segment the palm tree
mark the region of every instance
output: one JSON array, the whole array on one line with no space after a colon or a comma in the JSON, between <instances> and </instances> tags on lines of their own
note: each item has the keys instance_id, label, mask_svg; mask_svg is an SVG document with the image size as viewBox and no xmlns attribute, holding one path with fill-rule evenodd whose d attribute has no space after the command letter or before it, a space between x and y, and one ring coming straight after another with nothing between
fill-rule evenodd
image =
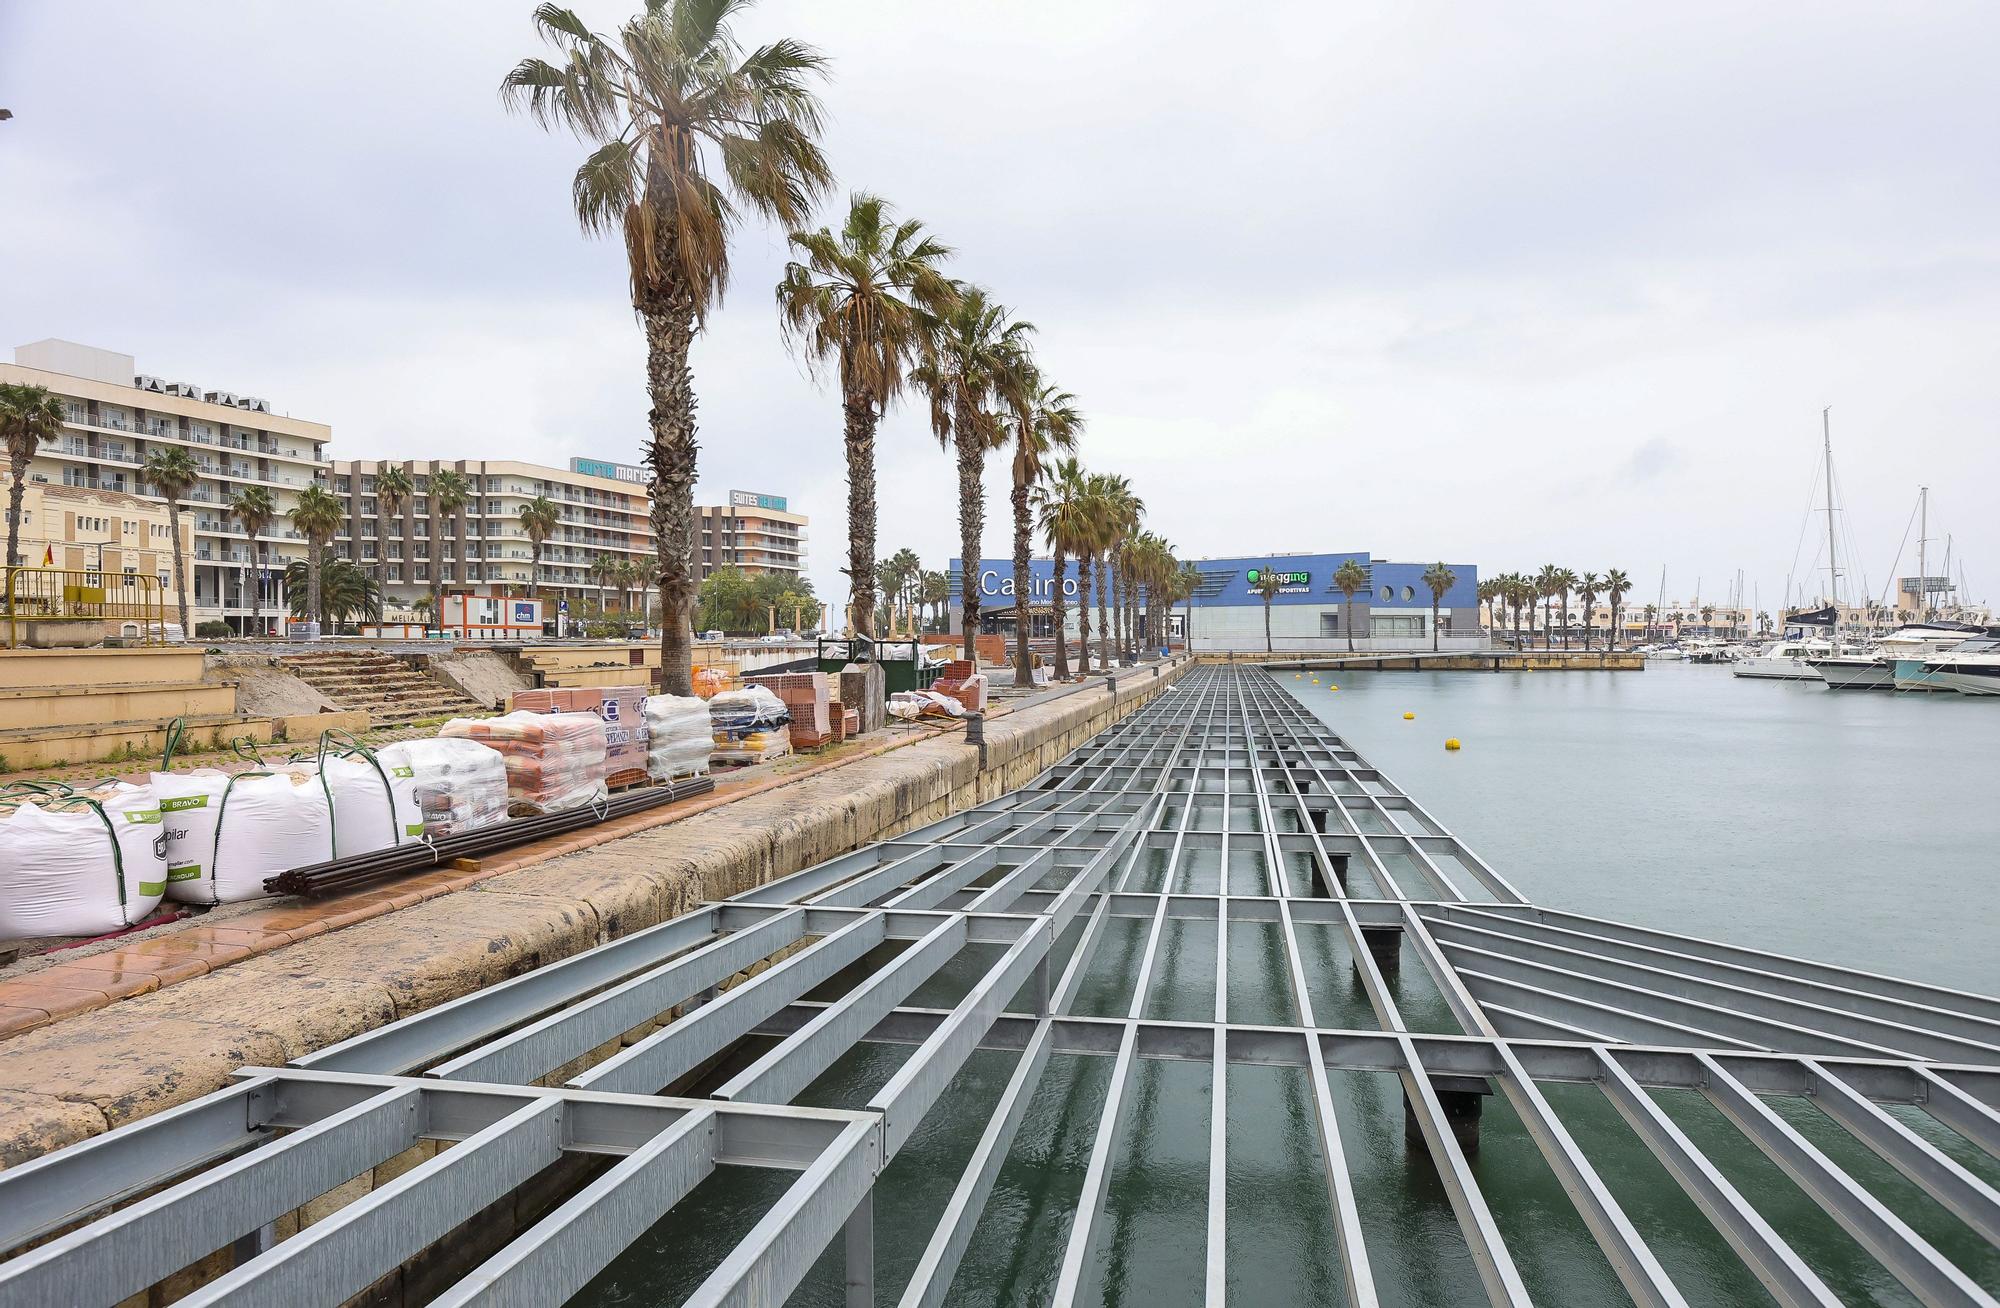
<instances>
[{"instance_id":1,"label":"palm tree","mask_svg":"<svg viewBox=\"0 0 2000 1308\"><path fill-rule=\"evenodd\" d=\"M957 301L944 313L924 343L924 359L910 372L910 380L929 397L932 431L944 448L955 452L957 459L961 545L962 658L974 659L979 612L978 578L984 511L982 477L985 454L1004 442L1006 434L997 416L997 406L1020 387L1019 365L1027 358L1027 338L1034 331L1033 324L1012 320L1006 307L991 301L981 287L956 285Z\"/></svg>"},{"instance_id":2,"label":"palm tree","mask_svg":"<svg viewBox=\"0 0 2000 1308\"><path fill-rule=\"evenodd\" d=\"M503 78L502 97L546 129L561 126L596 147L577 170L572 187L574 208L586 234L623 233L633 308L644 323L651 429L644 459L651 471L651 524L660 557L663 690L674 695L692 694L693 497L698 450L689 347L727 286L730 235L745 210L796 228L831 181L831 171L817 143L823 112L810 84L825 73L823 56L802 42L782 38L745 53L727 25L748 0L650 0L610 38L591 32L575 13L549 3L534 10L536 30L560 53L557 62L526 58Z\"/></svg>"},{"instance_id":3,"label":"palm tree","mask_svg":"<svg viewBox=\"0 0 2000 1308\"><path fill-rule=\"evenodd\" d=\"M848 487L850 605L861 635L870 636L875 605L871 565L875 556L877 519L875 445L878 422L904 386L907 371L919 358L924 338L957 297L953 284L939 269L952 251L927 234L917 220L892 221L892 208L880 197L858 192L851 197L846 223L838 234L824 227L812 232L792 231L788 242L803 259L787 263L775 294L786 341L814 365L835 363L842 396Z\"/></svg>"},{"instance_id":4,"label":"palm tree","mask_svg":"<svg viewBox=\"0 0 2000 1308\"><path fill-rule=\"evenodd\" d=\"M1648 642L1652 640L1654 627L1659 611L1656 605L1649 603L1643 609L1646 631L1646 638Z\"/></svg>"},{"instance_id":5,"label":"palm tree","mask_svg":"<svg viewBox=\"0 0 2000 1308\"><path fill-rule=\"evenodd\" d=\"M1498 577L1490 577L1480 581L1475 589L1478 602L1486 609L1486 625L1489 631L1495 626L1500 625L1498 620L1503 589L1503 581Z\"/></svg>"},{"instance_id":6,"label":"palm tree","mask_svg":"<svg viewBox=\"0 0 2000 1308\"><path fill-rule=\"evenodd\" d=\"M401 523L403 508L414 498L415 488L411 474L404 465L385 463L375 475L375 492L379 503L380 517L385 523L392 524L395 537L400 540L402 534ZM384 621L385 588L377 587L377 616L378 624Z\"/></svg>"},{"instance_id":7,"label":"palm tree","mask_svg":"<svg viewBox=\"0 0 2000 1308\"><path fill-rule=\"evenodd\" d=\"M240 489L229 499L228 508L235 515L249 539L251 551L256 567L256 577L251 588L252 630L259 636L264 635L261 613L262 587L266 571L266 562L260 537L276 516L277 511L271 491L267 487L251 485Z\"/></svg>"},{"instance_id":8,"label":"palm tree","mask_svg":"<svg viewBox=\"0 0 2000 1308\"><path fill-rule=\"evenodd\" d=\"M331 625L374 611L378 603L378 585L371 573L347 559L335 557L324 560L323 573L308 575L309 563L299 560L290 561L285 573L293 617L312 617ZM318 586L320 609L309 611L314 585Z\"/></svg>"},{"instance_id":9,"label":"palm tree","mask_svg":"<svg viewBox=\"0 0 2000 1308\"><path fill-rule=\"evenodd\" d=\"M1544 641L1546 647L1552 648L1554 643L1553 601L1558 589L1562 570L1555 565L1549 564L1543 566L1533 579L1537 601L1541 603L1544 611Z\"/></svg>"},{"instance_id":10,"label":"palm tree","mask_svg":"<svg viewBox=\"0 0 2000 1308\"><path fill-rule=\"evenodd\" d=\"M308 539L308 563L306 573L306 601L304 612L314 619L321 619L325 611L322 600L325 565L324 552L326 544L339 532L344 516L340 500L316 482L300 492L297 503L286 515L297 530ZM288 592L293 595L292 612L298 613L297 592L288 580Z\"/></svg>"},{"instance_id":11,"label":"palm tree","mask_svg":"<svg viewBox=\"0 0 2000 1308\"><path fill-rule=\"evenodd\" d=\"M1128 541L1138 529L1145 505L1132 491L1127 477L1099 473L1102 534L1098 540L1100 559L1098 578L1099 610L1101 624L1100 641L1106 633L1114 635L1121 653L1127 648L1128 634L1125 623L1126 584L1120 570ZM1117 625L1115 633L1105 622L1107 601L1116 609Z\"/></svg>"},{"instance_id":12,"label":"palm tree","mask_svg":"<svg viewBox=\"0 0 2000 1308\"><path fill-rule=\"evenodd\" d=\"M1267 656L1273 653L1271 626L1271 610L1273 602L1282 585L1279 575L1268 563L1258 571L1252 587L1262 598L1264 607L1264 626L1266 638Z\"/></svg>"},{"instance_id":13,"label":"palm tree","mask_svg":"<svg viewBox=\"0 0 2000 1308\"><path fill-rule=\"evenodd\" d=\"M1596 573L1586 571L1577 577L1575 582L1579 599L1584 615L1584 635L1586 651L1589 647L1594 626L1594 609L1596 598L1603 585L1602 580Z\"/></svg>"},{"instance_id":14,"label":"palm tree","mask_svg":"<svg viewBox=\"0 0 2000 1308\"><path fill-rule=\"evenodd\" d=\"M1615 649L1622 630L1621 623L1622 600L1631 588L1630 578L1622 571L1613 567L1604 575L1603 582L1611 612L1611 632L1608 642L1609 647Z\"/></svg>"},{"instance_id":15,"label":"palm tree","mask_svg":"<svg viewBox=\"0 0 2000 1308\"><path fill-rule=\"evenodd\" d=\"M1521 573L1510 573L1508 577L1508 590L1507 599L1513 614L1515 645L1516 650L1526 649L1525 641L1532 636L1532 611L1541 594L1540 584L1537 579ZM1528 631L1524 634L1521 626L1524 612L1528 615Z\"/></svg>"},{"instance_id":16,"label":"palm tree","mask_svg":"<svg viewBox=\"0 0 2000 1308\"><path fill-rule=\"evenodd\" d=\"M1185 651L1192 651L1192 599L1203 583L1203 577L1199 569L1192 563L1182 563L1176 572L1174 584L1174 598L1185 603L1184 630L1183 643Z\"/></svg>"},{"instance_id":17,"label":"palm tree","mask_svg":"<svg viewBox=\"0 0 2000 1308\"><path fill-rule=\"evenodd\" d=\"M903 547L877 565L874 581L880 585L888 611L888 625L892 631L897 601L902 601L907 612L910 602L910 590L922 571L920 558L911 548Z\"/></svg>"},{"instance_id":18,"label":"palm tree","mask_svg":"<svg viewBox=\"0 0 2000 1308\"><path fill-rule=\"evenodd\" d=\"M433 618L441 628L442 601L448 542L455 543L457 532L457 517L470 498L471 485L464 475L453 469L440 469L431 475L430 482L434 553L431 570L431 589Z\"/></svg>"},{"instance_id":19,"label":"palm tree","mask_svg":"<svg viewBox=\"0 0 2000 1308\"><path fill-rule=\"evenodd\" d=\"M1369 571L1351 558L1344 561L1332 576L1335 586L1343 593L1346 612L1347 642L1349 652L1354 652L1354 596L1370 584Z\"/></svg>"},{"instance_id":20,"label":"palm tree","mask_svg":"<svg viewBox=\"0 0 2000 1308\"><path fill-rule=\"evenodd\" d=\"M1085 498L1089 525L1086 556L1080 563L1080 570L1085 580L1082 602L1087 606L1094 588L1098 621L1098 662L1100 669L1109 671L1111 633L1108 613L1107 554L1116 538L1116 508L1117 483L1123 480L1110 474L1090 474L1086 481Z\"/></svg>"},{"instance_id":21,"label":"palm tree","mask_svg":"<svg viewBox=\"0 0 2000 1308\"><path fill-rule=\"evenodd\" d=\"M538 495L531 500L521 505L518 511L518 522L531 544L531 569L530 598L539 598L540 547L556 532L560 522L560 512L557 506L545 496ZM668 566L663 559L662 568ZM656 501L655 516L658 511Z\"/></svg>"},{"instance_id":22,"label":"palm tree","mask_svg":"<svg viewBox=\"0 0 2000 1308\"><path fill-rule=\"evenodd\" d=\"M1431 592L1433 616L1433 652L1439 651L1439 633L1438 628L1442 597L1457 583L1456 574L1440 560L1425 570L1420 579Z\"/></svg>"},{"instance_id":23,"label":"palm tree","mask_svg":"<svg viewBox=\"0 0 2000 1308\"><path fill-rule=\"evenodd\" d=\"M1086 500L1087 476L1078 460L1071 455L1053 464L1034 491L1037 521L1053 556L1053 624L1056 638L1055 675L1058 680L1068 680L1065 582L1067 559L1073 553L1087 571L1084 555L1088 542L1089 520ZM1086 603L1080 613L1081 658L1083 672L1088 670L1089 613Z\"/></svg>"},{"instance_id":24,"label":"palm tree","mask_svg":"<svg viewBox=\"0 0 2000 1308\"><path fill-rule=\"evenodd\" d=\"M60 432L64 422L63 403L44 386L0 382L0 431L12 475L7 512L6 564L10 567L20 566L19 531L29 464L43 440L53 440Z\"/></svg>"},{"instance_id":25,"label":"palm tree","mask_svg":"<svg viewBox=\"0 0 2000 1308\"><path fill-rule=\"evenodd\" d=\"M1031 496L1047 475L1050 455L1073 450L1084 421L1072 395L1045 381L1029 361L1021 360L1015 363L1022 386L1012 398L1011 421L1005 426L1013 441L1012 484L1016 686L1028 686L1032 679L1029 654L1030 619L1029 604L1032 527ZM1059 649L1063 639L1059 624L1055 633Z\"/></svg>"},{"instance_id":26,"label":"palm tree","mask_svg":"<svg viewBox=\"0 0 2000 1308\"><path fill-rule=\"evenodd\" d=\"M180 625L184 633L191 633L185 573L185 558L180 525L181 499L198 484L199 472L186 448L175 446L154 449L150 452L142 469L141 477L152 487L152 493L165 500L169 515Z\"/></svg>"},{"instance_id":27,"label":"palm tree","mask_svg":"<svg viewBox=\"0 0 2000 1308\"><path fill-rule=\"evenodd\" d=\"M1700 615L1705 629L1704 634L1713 635L1713 620L1715 612L1715 607L1711 604L1701 606Z\"/></svg>"}]
</instances>

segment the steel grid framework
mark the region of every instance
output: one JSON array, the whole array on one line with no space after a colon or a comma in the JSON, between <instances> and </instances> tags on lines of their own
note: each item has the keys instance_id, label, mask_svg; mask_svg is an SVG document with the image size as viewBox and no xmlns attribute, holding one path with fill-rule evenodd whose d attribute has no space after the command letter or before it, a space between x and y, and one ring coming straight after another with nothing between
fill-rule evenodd
<instances>
[{"instance_id":1,"label":"steel grid framework","mask_svg":"<svg viewBox=\"0 0 2000 1308\"><path fill-rule=\"evenodd\" d=\"M1134 1119L1135 1082L1146 1059L1202 1065L1210 1086L1203 1295L1218 1304L1229 1292L1227 1104L1234 1070L1262 1064L1302 1074L1347 1302L1378 1303L1377 1267L1331 1082L1348 1071L1391 1073L1403 1087L1414 1168L1434 1168L1487 1297L1527 1304L1528 1288L1470 1160L1469 1106L1502 1095L1634 1303L1688 1303L1657 1252L1683 1234L1632 1215L1545 1093L1554 1082L1594 1087L1755 1279L1781 1304L1840 1303L1820 1272L1659 1102L1665 1089L1698 1093L1892 1277L1924 1303L1993 1304L1990 1266L1962 1267L1768 1101L1800 1097L1989 1245L2000 1240L2000 1197L1989 1182L2000 1146L2000 1001L1534 906L1259 669L1203 667L1018 792L277 1067L245 1069L232 1087L0 1174L0 1249L42 1241L0 1265L0 1305L117 1303L221 1246L235 1246L235 1268L191 1294L193 1303L330 1303L365 1290L569 1154L614 1160L443 1294L448 1304L554 1304L569 1298L722 1167L776 1170L792 1179L685 1302L782 1304L838 1239L849 1304L943 1305L1052 1058L1108 1058L1111 1071L1049 1300L1093 1301L1109 1189ZM979 1049L1013 1051L1012 1071L933 1225L907 1283L875 1284L874 1184ZM1232 924L1253 924L1282 942L1282 1024L1232 1020ZM1165 988L1163 938L1184 924L1214 924L1213 978L1198 1021L1146 1016ZM911 1050L862 1107L835 1111L792 1102L863 1041ZM273 1238L277 1218L427 1139L451 1145L286 1240ZM1368 1025L1343 1029L1314 1009L1320 951L1301 942L1332 942L1364 992ZM1412 1026L1413 994L1442 1004L1456 1032ZM912 996L956 968L950 1006L918 1006ZM1103 948L1114 932L1142 942L1130 967ZM1079 1000L1109 968L1118 1000ZM1327 1286L1297 1285L1293 1302L1322 1302ZM1970 1166L1937 1132L1983 1155Z\"/></svg>"}]
</instances>

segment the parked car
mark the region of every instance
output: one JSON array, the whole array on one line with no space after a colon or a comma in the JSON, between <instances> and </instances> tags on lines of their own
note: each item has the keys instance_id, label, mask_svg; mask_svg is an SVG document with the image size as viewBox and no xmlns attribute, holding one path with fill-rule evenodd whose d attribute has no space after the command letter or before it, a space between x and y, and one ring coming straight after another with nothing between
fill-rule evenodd
<instances>
[{"instance_id":1,"label":"parked car","mask_svg":"<svg viewBox=\"0 0 2000 1308\"><path fill-rule=\"evenodd\" d=\"M700 634L698 639L703 642L721 642L724 638L724 633L719 630L708 630Z\"/></svg>"}]
</instances>

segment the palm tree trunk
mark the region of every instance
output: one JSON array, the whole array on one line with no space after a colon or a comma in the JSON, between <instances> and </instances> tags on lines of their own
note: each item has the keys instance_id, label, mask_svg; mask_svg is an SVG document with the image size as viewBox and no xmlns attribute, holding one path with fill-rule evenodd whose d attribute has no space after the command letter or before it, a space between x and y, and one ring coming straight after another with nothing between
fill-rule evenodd
<instances>
[{"instance_id":1,"label":"palm tree trunk","mask_svg":"<svg viewBox=\"0 0 2000 1308\"><path fill-rule=\"evenodd\" d=\"M180 507L177 499L169 498L167 502L174 555L174 567L180 623L184 639L193 639L194 634L189 621L188 595L185 574L185 556L180 529Z\"/></svg>"},{"instance_id":2,"label":"palm tree trunk","mask_svg":"<svg viewBox=\"0 0 2000 1308\"><path fill-rule=\"evenodd\" d=\"M1434 596L1433 613L1433 652L1439 652L1439 632L1438 628L1440 609L1439 601Z\"/></svg>"},{"instance_id":3,"label":"palm tree trunk","mask_svg":"<svg viewBox=\"0 0 2000 1308\"><path fill-rule=\"evenodd\" d=\"M1030 515L1028 471L1022 451L1017 450L1013 471L1012 504L1014 523L1013 558L1014 580L1014 607L1016 631L1015 650L1015 686L1026 687L1032 683L1029 650L1031 619L1029 599L1030 582L1031 519Z\"/></svg>"},{"instance_id":4,"label":"palm tree trunk","mask_svg":"<svg viewBox=\"0 0 2000 1308\"><path fill-rule=\"evenodd\" d=\"M1267 656L1273 653L1271 626L1271 599L1267 594L1264 605L1264 625L1266 637Z\"/></svg>"},{"instance_id":5,"label":"palm tree trunk","mask_svg":"<svg viewBox=\"0 0 2000 1308\"><path fill-rule=\"evenodd\" d=\"M323 548L317 537L311 537L308 542L307 605L307 619L316 623L322 621L321 609L322 581L321 572Z\"/></svg>"},{"instance_id":6,"label":"palm tree trunk","mask_svg":"<svg viewBox=\"0 0 2000 1308\"><path fill-rule=\"evenodd\" d=\"M1107 561L1110 572L1109 576L1113 608L1115 615L1114 641L1121 661L1127 648L1125 590L1124 570L1115 551L1108 553Z\"/></svg>"},{"instance_id":7,"label":"palm tree trunk","mask_svg":"<svg viewBox=\"0 0 2000 1308\"><path fill-rule=\"evenodd\" d=\"M962 403L957 407L955 443L959 481L959 510L961 538L962 659L976 660L976 637L980 607L978 587L981 543L983 531L983 500L981 482L984 452L974 431L969 428L971 416Z\"/></svg>"},{"instance_id":8,"label":"palm tree trunk","mask_svg":"<svg viewBox=\"0 0 2000 1308\"><path fill-rule=\"evenodd\" d=\"M656 540L661 572L658 584L662 602L661 688L666 694L693 695L691 610L695 592L692 561L693 519L692 495L697 471L696 404L688 358L693 334L694 305L684 286L672 283L643 291L634 299L644 321L647 349L650 433L645 459L652 477L649 523ZM664 266L674 266L670 250Z\"/></svg>"},{"instance_id":9,"label":"palm tree trunk","mask_svg":"<svg viewBox=\"0 0 2000 1308\"><path fill-rule=\"evenodd\" d=\"M1091 669L1090 630L1091 622L1092 566L1090 557L1080 551L1078 555L1079 589L1079 674L1087 676Z\"/></svg>"},{"instance_id":10,"label":"palm tree trunk","mask_svg":"<svg viewBox=\"0 0 2000 1308\"><path fill-rule=\"evenodd\" d=\"M1064 588L1066 561L1064 551L1057 547L1053 552L1053 576L1052 609L1055 640L1054 675L1058 681L1067 681L1070 675L1066 648L1066 610Z\"/></svg>"},{"instance_id":11,"label":"palm tree trunk","mask_svg":"<svg viewBox=\"0 0 2000 1308\"><path fill-rule=\"evenodd\" d=\"M1108 599L1108 559L1101 554L1096 561L1097 600L1099 625L1099 662L1101 670L1108 672L1111 666L1110 641L1111 631L1107 609Z\"/></svg>"},{"instance_id":12,"label":"palm tree trunk","mask_svg":"<svg viewBox=\"0 0 2000 1308\"><path fill-rule=\"evenodd\" d=\"M1354 622L1353 595L1346 596L1347 619L1347 646L1350 653L1354 652Z\"/></svg>"},{"instance_id":13,"label":"palm tree trunk","mask_svg":"<svg viewBox=\"0 0 2000 1308\"><path fill-rule=\"evenodd\" d=\"M864 637L872 636L875 607L874 562L876 556L877 512L875 445L877 418L872 402L864 396L849 394L844 401L844 438L848 480L849 572L851 584L850 610L855 616L856 633Z\"/></svg>"},{"instance_id":14,"label":"palm tree trunk","mask_svg":"<svg viewBox=\"0 0 2000 1308\"><path fill-rule=\"evenodd\" d=\"M266 566L261 543L256 533L252 532L250 536L251 555L257 566L251 588L252 632L260 638L264 635L261 619L261 592Z\"/></svg>"},{"instance_id":15,"label":"palm tree trunk","mask_svg":"<svg viewBox=\"0 0 2000 1308\"><path fill-rule=\"evenodd\" d=\"M19 451L10 449L10 459L12 478L9 490L9 504L7 522L6 562L9 567L21 566L19 546L19 532L26 481L26 461L19 457Z\"/></svg>"}]
</instances>

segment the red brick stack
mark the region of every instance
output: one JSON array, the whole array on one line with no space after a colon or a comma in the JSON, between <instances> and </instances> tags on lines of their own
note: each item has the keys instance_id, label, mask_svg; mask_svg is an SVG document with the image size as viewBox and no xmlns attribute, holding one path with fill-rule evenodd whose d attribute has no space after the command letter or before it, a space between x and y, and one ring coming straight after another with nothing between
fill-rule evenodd
<instances>
[{"instance_id":1,"label":"red brick stack","mask_svg":"<svg viewBox=\"0 0 2000 1308\"><path fill-rule=\"evenodd\" d=\"M593 688L550 688L515 692L511 698L510 711L545 713L583 712L598 713L603 701L603 691Z\"/></svg>"},{"instance_id":2,"label":"red brick stack","mask_svg":"<svg viewBox=\"0 0 2000 1308\"><path fill-rule=\"evenodd\" d=\"M833 742L835 737L830 714L830 692L828 674L815 672L755 674L744 677L745 683L763 685L784 701L791 718L790 738L794 750L812 749Z\"/></svg>"},{"instance_id":3,"label":"red brick stack","mask_svg":"<svg viewBox=\"0 0 2000 1308\"><path fill-rule=\"evenodd\" d=\"M976 663L968 660L955 660L945 665L931 688L935 692L953 697L969 712L983 711L986 706L987 679L977 671Z\"/></svg>"}]
</instances>

